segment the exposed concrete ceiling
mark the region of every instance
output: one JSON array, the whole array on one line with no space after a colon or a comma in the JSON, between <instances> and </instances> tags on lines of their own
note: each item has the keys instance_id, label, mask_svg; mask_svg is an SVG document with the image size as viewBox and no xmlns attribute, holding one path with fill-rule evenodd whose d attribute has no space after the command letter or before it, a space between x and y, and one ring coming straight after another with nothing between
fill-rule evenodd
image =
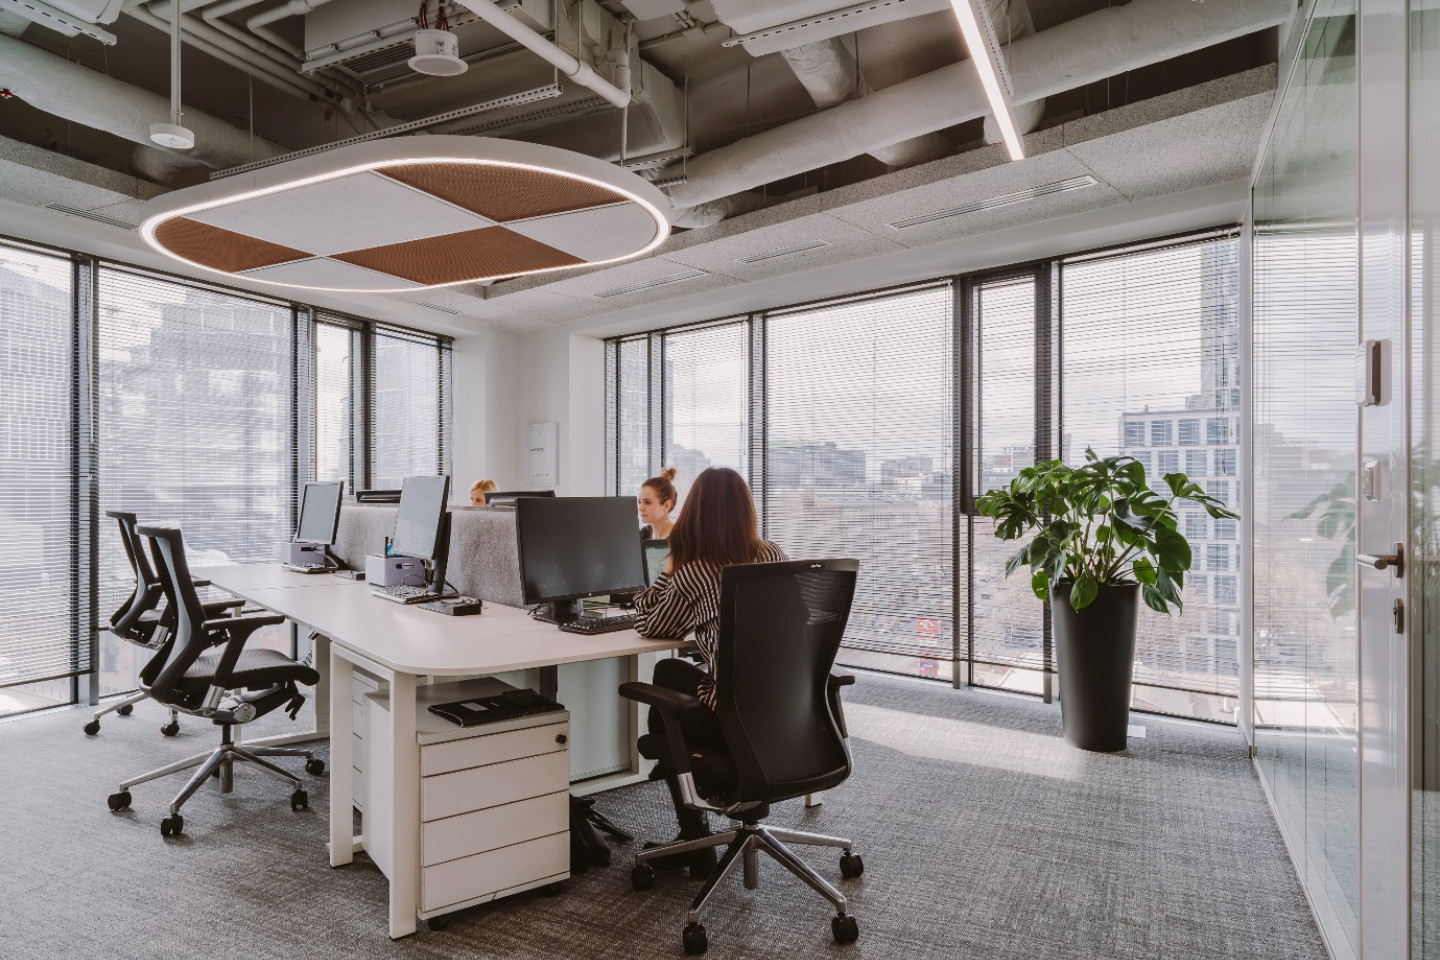
<instances>
[{"instance_id":1,"label":"exposed concrete ceiling","mask_svg":"<svg viewBox=\"0 0 1440 960\"><path fill-rule=\"evenodd\" d=\"M524 332L558 326L603 330L707 302L721 312L845 292L879 269L897 278L951 270L950 263L994 264L1004 238L1043 233L1042 224L1118 223L1132 210L1137 223L1158 224L1159 198L1178 197L1169 210L1224 210L1220 194L1249 173L1275 82L1274 61L1284 28L1259 27L1223 30L1202 50L1156 31L1154 56L1139 50L1138 67L1091 80L1096 68L1046 98L1038 129L1026 138L1027 160L1008 164L1001 149L982 145L979 119L936 131L959 152L923 165L893 171L863 153L763 185L733 210L764 208L676 235L646 260L554 279L536 277L398 296L320 296L302 298L318 304L457 333L489 326ZM404 8L396 29L404 30L414 2L345 0L283 21L273 0L258 1L219 26L238 36L255 15L279 21L250 45L216 47L207 33L186 36L185 103L288 150L314 146L375 127L428 116L556 80L550 67L459 7L451 8L471 70L459 80L424 78L407 70L400 47L336 67L276 70L286 56L271 40L311 57L312 21L324 11L382 19ZM646 100L630 109L630 144L679 144L679 154L698 157L818 112L815 102L781 55L754 56L733 38L708 0L560 0L564 9L585 3L628 28L638 51L631 62ZM0 97L0 232L185 272L152 254L124 224L138 221L141 203L166 189L135 173L136 143ZM862 77L856 85L878 91L947 69L965 56L951 14L927 0L905 0L912 10L843 38ZM169 0L128 0L112 48L29 26L20 41L104 73L126 89L167 94L166 39L155 24L168 16ZM620 112L562 77L560 97L474 116L478 132L554 143L612 158L618 156ZM1093 15L1114 15L1112 0L1024 0L1039 36ZM1177 24L1208 8L1221 21L1248 16L1245 0L1214 0L1175 8ZM994 199L1084 176L1095 185L994 207ZM546 29L550 0L501 0L522 20ZM979 203L980 209L908 228L896 221ZM782 3L786 10L839 9L844 0ZM331 92L315 101L286 88L322 84ZM684 179L684 160L651 175ZM198 22L206 3L184 0L187 17ZM764 2L726 6L771 13ZM1285 0L1265 0L1266 11L1286 10ZM181 169L176 185L205 175ZM1136 0L1135 9L1157 10L1156 0Z\"/></svg>"}]
</instances>

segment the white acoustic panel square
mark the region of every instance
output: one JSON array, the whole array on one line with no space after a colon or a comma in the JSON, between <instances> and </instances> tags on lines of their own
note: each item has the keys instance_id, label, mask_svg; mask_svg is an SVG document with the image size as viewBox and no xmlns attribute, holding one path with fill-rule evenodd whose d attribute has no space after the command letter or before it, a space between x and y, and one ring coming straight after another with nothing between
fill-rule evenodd
<instances>
[{"instance_id":1,"label":"white acoustic panel square","mask_svg":"<svg viewBox=\"0 0 1440 960\"><path fill-rule=\"evenodd\" d=\"M374 247L492 226L491 220L456 207L430 195L369 171L236 202L192 215L192 219L319 256L362 250Z\"/></svg>"},{"instance_id":2,"label":"white acoustic panel square","mask_svg":"<svg viewBox=\"0 0 1440 960\"><path fill-rule=\"evenodd\" d=\"M551 215L523 221L512 221L504 224L507 229L586 261L601 261L615 256L617 250L637 249L650 242L655 237L655 221L637 204L624 203L614 205Z\"/></svg>"},{"instance_id":3,"label":"white acoustic panel square","mask_svg":"<svg viewBox=\"0 0 1440 960\"><path fill-rule=\"evenodd\" d=\"M421 288L420 284L351 264L326 258L315 258L254 269L237 275L264 281L308 287L364 291L377 291Z\"/></svg>"}]
</instances>

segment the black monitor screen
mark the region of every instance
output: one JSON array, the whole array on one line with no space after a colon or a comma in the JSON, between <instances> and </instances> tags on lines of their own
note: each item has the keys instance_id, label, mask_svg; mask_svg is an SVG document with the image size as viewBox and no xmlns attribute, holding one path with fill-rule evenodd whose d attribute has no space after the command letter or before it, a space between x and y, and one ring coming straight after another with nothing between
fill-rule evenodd
<instances>
[{"instance_id":1,"label":"black monitor screen","mask_svg":"<svg viewBox=\"0 0 1440 960\"><path fill-rule=\"evenodd\" d=\"M556 493L552 490L534 490L530 491L488 491L485 495L485 505L497 505L512 506L515 500L522 497L546 497L553 498Z\"/></svg>"},{"instance_id":2,"label":"black monitor screen","mask_svg":"<svg viewBox=\"0 0 1440 960\"><path fill-rule=\"evenodd\" d=\"M391 554L433 560L439 534L448 498L449 476L423 477L404 477L391 548Z\"/></svg>"},{"instance_id":3,"label":"black monitor screen","mask_svg":"<svg viewBox=\"0 0 1440 960\"><path fill-rule=\"evenodd\" d=\"M299 519L294 541L302 543L333 545L335 541L340 505L343 492L344 481L306 483L303 491Z\"/></svg>"},{"instance_id":4,"label":"black monitor screen","mask_svg":"<svg viewBox=\"0 0 1440 960\"><path fill-rule=\"evenodd\" d=\"M520 497L516 502L516 523L524 602L530 604L641 590L646 586L644 566L635 531L634 497L584 497L544 498Z\"/></svg>"}]
</instances>

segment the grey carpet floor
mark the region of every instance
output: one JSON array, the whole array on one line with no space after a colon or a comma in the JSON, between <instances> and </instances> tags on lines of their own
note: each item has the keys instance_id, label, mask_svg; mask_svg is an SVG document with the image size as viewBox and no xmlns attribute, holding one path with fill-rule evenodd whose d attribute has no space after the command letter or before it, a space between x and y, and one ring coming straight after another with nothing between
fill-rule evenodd
<instances>
[{"instance_id":1,"label":"grey carpet floor","mask_svg":"<svg viewBox=\"0 0 1440 960\"><path fill-rule=\"evenodd\" d=\"M863 878L842 882L862 929L859 944L840 948L829 940L829 907L772 862L761 859L761 890L723 889L707 917L712 958L1045 958L1321 960L1325 952L1242 742L1233 729L1145 718L1146 736L1121 755L1092 755L1068 747L1060 737L1058 710L1026 699L866 675L846 692L856 773L813 811L794 801L777 807L771 822L853 837L867 864ZM292 814L283 784L242 772L231 796L204 791L187 805L185 837L163 841L157 827L179 779L135 788L133 810L113 815L104 803L114 780L211 746L217 731L188 717L174 741L158 736L159 711L150 703L128 718L107 717L100 737L86 738L77 709L0 723L0 958L308 959L313 958L613 958L681 956L679 932L697 881L663 872L654 890L630 890L627 847L616 847L614 866L574 876L560 895L526 894L459 913L449 928L392 942L386 935L386 881L365 858L339 870L326 866L326 779L310 777L311 810ZM644 783L600 796L598 808L642 838L667 838L674 830L664 786ZM837 883L838 866L830 851L801 852ZM289 725L271 716L251 736Z\"/></svg>"}]
</instances>

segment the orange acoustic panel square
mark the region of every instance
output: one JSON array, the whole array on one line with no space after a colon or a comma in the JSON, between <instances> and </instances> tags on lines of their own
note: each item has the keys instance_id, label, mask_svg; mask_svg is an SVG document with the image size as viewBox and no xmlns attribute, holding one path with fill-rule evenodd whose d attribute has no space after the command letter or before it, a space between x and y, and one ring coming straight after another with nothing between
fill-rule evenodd
<instances>
[{"instance_id":1,"label":"orange acoustic panel square","mask_svg":"<svg viewBox=\"0 0 1440 960\"><path fill-rule=\"evenodd\" d=\"M529 238L497 226L331 255L331 259L346 262L424 285L440 285L481 278L498 277L559 267L584 265L586 261Z\"/></svg>"},{"instance_id":2,"label":"orange acoustic panel square","mask_svg":"<svg viewBox=\"0 0 1440 960\"><path fill-rule=\"evenodd\" d=\"M605 186L541 170L495 165L422 163L389 166L374 171L467 210L501 223L628 201L629 197Z\"/></svg>"},{"instance_id":3,"label":"orange acoustic panel square","mask_svg":"<svg viewBox=\"0 0 1440 960\"><path fill-rule=\"evenodd\" d=\"M207 268L232 273L309 258L312 254L207 224L185 217L178 217L164 222L155 231L155 239L164 248L175 256Z\"/></svg>"}]
</instances>

